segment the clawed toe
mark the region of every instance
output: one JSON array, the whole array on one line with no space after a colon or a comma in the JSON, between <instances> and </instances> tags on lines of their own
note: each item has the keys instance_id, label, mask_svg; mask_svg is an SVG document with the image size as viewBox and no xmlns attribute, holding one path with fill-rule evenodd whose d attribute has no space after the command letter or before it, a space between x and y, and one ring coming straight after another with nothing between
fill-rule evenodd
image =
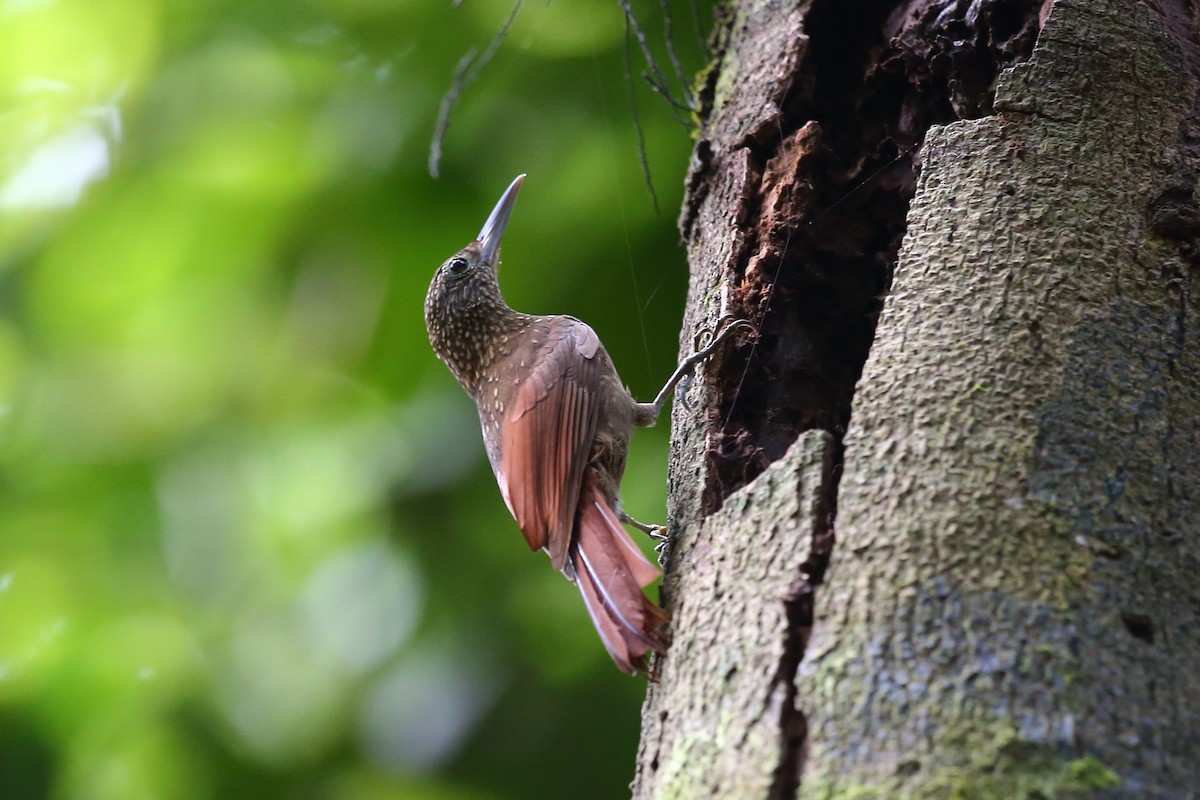
<instances>
[{"instance_id":1,"label":"clawed toe","mask_svg":"<svg viewBox=\"0 0 1200 800\"><path fill-rule=\"evenodd\" d=\"M688 412L692 411L693 407L688 394L694 377L689 373L681 379L677 389L677 396L679 401Z\"/></svg>"}]
</instances>

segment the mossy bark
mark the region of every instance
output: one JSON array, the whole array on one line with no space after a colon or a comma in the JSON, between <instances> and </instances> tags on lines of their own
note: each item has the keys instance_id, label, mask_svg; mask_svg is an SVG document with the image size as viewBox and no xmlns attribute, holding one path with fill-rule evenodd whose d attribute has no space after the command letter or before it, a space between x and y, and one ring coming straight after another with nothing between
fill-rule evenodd
<instances>
[{"instance_id":1,"label":"mossy bark","mask_svg":"<svg viewBox=\"0 0 1200 800\"><path fill-rule=\"evenodd\" d=\"M724 313L749 313L761 327L759 344L745 342L709 365L695 409L676 408L671 476L672 521L664 596L675 617L673 644L648 695L634 797L991 798L1178 798L1198 796L1200 766L1200 301L1192 291L1200 266L1200 8L1182 1L1068 0L1023 7L1039 32L1032 56L1004 69L976 119L945 120L930 111L911 190L869 187L839 215L868 210L880 232L874 239L847 224L803 240L836 196L820 194L821 175L846 169L846 142L804 69L832 69L813 55L833 4L758 1L731 13L680 220L694 265L685 340ZM904 234L879 322L857 294L877 280L869 270L829 295L835 313L862 315L871 346L851 369L830 362L856 353L827 344L851 334L785 311L843 271L885 260L898 196ZM892 33L899 15L960 4L928 2L863 4ZM859 237L836 251L864 258L830 262L837 236ZM1003 3L985 4L998 31ZM790 419L796 443L778 445ZM862 370L853 394L841 384Z\"/></svg>"}]
</instances>

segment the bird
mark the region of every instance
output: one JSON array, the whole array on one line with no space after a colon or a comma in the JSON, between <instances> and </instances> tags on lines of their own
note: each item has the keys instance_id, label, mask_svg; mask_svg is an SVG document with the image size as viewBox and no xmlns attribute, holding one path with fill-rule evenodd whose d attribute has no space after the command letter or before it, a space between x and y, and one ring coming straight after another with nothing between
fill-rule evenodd
<instances>
[{"instance_id":1,"label":"bird","mask_svg":"<svg viewBox=\"0 0 1200 800\"><path fill-rule=\"evenodd\" d=\"M648 653L666 653L668 613L642 591L661 575L623 527L627 523L665 542L665 528L633 520L620 506L619 490L633 428L653 426L675 386L738 327L754 327L746 320L734 320L680 364L653 402L638 403L620 380L614 364L591 326L568 315L531 315L512 310L501 295L498 279L500 244L525 177L522 173L513 180L492 210L477 237L441 264L433 275L425 300L424 313L430 345L477 406L487 456L505 503L532 550L546 552L554 566L578 587L592 622L615 665L629 674L645 673Z\"/></svg>"}]
</instances>

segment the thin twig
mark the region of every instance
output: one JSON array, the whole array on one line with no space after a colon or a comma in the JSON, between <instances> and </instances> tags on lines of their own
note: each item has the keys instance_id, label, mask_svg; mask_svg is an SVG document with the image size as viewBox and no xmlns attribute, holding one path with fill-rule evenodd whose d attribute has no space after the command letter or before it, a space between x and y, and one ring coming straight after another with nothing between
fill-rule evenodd
<instances>
[{"instance_id":1,"label":"thin twig","mask_svg":"<svg viewBox=\"0 0 1200 800\"><path fill-rule=\"evenodd\" d=\"M646 81L653 91L665 100L672 111L672 115L680 123L690 127L683 117L680 116L679 111L691 112L693 109L681 103L671 96L669 89L656 83L652 76L647 73L642 73L641 77Z\"/></svg>"},{"instance_id":2,"label":"thin twig","mask_svg":"<svg viewBox=\"0 0 1200 800\"><path fill-rule=\"evenodd\" d=\"M668 86L669 82L659 66L649 46L647 38L638 21L628 0L619 0L627 21L627 26L631 28L637 40L641 51L648 67L652 71L654 80L650 83L666 96L670 96ZM672 105L679 106L678 101L672 101Z\"/></svg>"},{"instance_id":3,"label":"thin twig","mask_svg":"<svg viewBox=\"0 0 1200 800\"><path fill-rule=\"evenodd\" d=\"M635 93L631 75L631 55L630 36L631 30L630 19L627 14L626 19L624 57L624 67L630 105L631 115L637 135L639 159L646 186L650 193L656 215L661 213L653 184L646 150L644 132L641 125L637 107Z\"/></svg>"},{"instance_id":4,"label":"thin twig","mask_svg":"<svg viewBox=\"0 0 1200 800\"><path fill-rule=\"evenodd\" d=\"M679 58L676 52L673 40L673 19L668 0L659 0L664 20L664 38L669 58L681 87L682 96L684 105L689 109L693 108L693 99Z\"/></svg>"},{"instance_id":5,"label":"thin twig","mask_svg":"<svg viewBox=\"0 0 1200 800\"><path fill-rule=\"evenodd\" d=\"M704 27L700 15L698 0L690 0L690 4L696 36L702 52L710 52L708 38L704 33Z\"/></svg>"}]
</instances>

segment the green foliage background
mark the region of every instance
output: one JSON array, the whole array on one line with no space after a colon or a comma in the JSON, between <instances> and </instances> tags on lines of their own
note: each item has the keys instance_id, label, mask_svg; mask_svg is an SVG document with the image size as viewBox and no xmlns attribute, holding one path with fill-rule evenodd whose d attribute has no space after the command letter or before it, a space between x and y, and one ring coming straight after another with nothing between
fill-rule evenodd
<instances>
[{"instance_id":1,"label":"green foliage background","mask_svg":"<svg viewBox=\"0 0 1200 800\"><path fill-rule=\"evenodd\" d=\"M686 270L674 223L691 142L686 127L635 78L661 215L642 184L622 65L625 30L618 0L526 0L507 40L454 111L439 179L430 179L425 163L439 103L464 52L485 48L512 8L507 1L400 0L3 0L0 4L0 798L159 798L614 798L628 793L644 682L616 672L598 641L574 588L524 545L487 470L473 408L426 344L421 303L434 267L473 236L513 175L529 173L506 239L502 286L517 309L578 315L595 326L637 396L650 397L674 365ZM632 514L664 520L666 426L636 438L623 493ZM689 71L703 64L690 4L673 8L677 44ZM652 0L636 4L664 63L662 7Z\"/></svg>"}]
</instances>

